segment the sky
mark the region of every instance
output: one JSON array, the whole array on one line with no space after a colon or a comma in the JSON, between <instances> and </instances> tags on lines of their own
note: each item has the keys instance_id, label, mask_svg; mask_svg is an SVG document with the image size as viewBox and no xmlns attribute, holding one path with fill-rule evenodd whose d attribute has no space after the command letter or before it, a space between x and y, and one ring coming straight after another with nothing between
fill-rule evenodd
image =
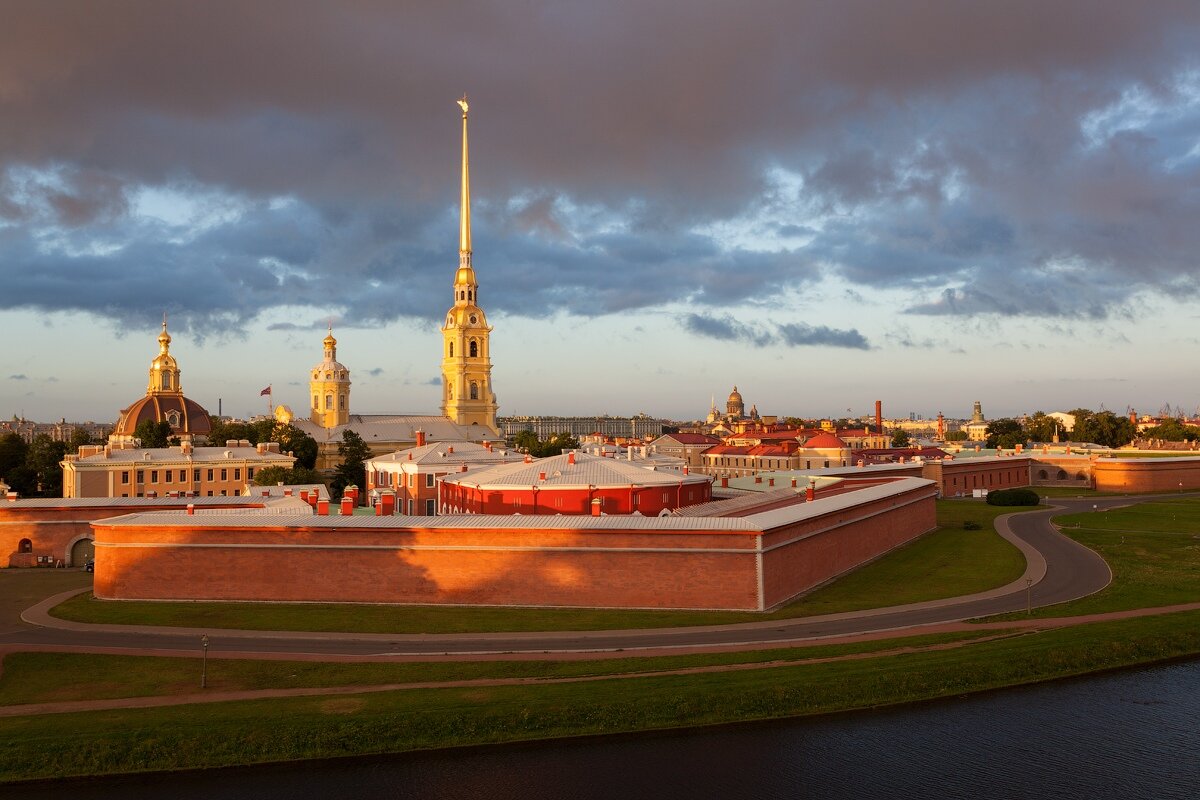
<instances>
[{"instance_id":1,"label":"sky","mask_svg":"<svg viewBox=\"0 0 1200 800\"><path fill-rule=\"evenodd\" d=\"M441 319L451 303L457 244L461 95L469 96L474 264L492 332L493 379L501 414L648 414L683 420L701 417L735 385L761 413L813 417L869 414L878 398L887 416L968 416L977 399L989 418L1080 407L1154 413L1165 403L1194 412L1200 400L1197 288L1200 271L1200 5L1194 2L857 0L830 2L339 2L0 2L0 416L106 421L142 395L164 312L187 395L211 410L242 417L266 411L260 390L304 413L307 369L321 360L321 341L331 320L341 361L352 371L352 413L437 413Z\"/></svg>"}]
</instances>

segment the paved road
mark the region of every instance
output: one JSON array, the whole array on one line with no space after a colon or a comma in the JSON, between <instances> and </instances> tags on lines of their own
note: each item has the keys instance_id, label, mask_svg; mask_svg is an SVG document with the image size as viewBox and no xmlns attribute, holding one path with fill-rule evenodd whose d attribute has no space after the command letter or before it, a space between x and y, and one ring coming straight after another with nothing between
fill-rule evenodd
<instances>
[{"instance_id":1,"label":"paved road","mask_svg":"<svg viewBox=\"0 0 1200 800\"><path fill-rule=\"evenodd\" d=\"M109 652L125 650L196 653L200 634L209 633L210 653L275 654L318 654L333 657L528 654L552 654L652 650L656 652L724 648L748 649L853 634L863 634L944 623L1025 609L1027 601L1036 607L1064 602L1097 592L1111 581L1110 569L1096 553L1059 534L1048 522L1052 515L1127 505L1150 498L1049 498L1056 508L998 518L998 531L1024 551L1028 564L1025 575L1006 587L974 595L884 609L814 617L719 626L586 632L408 635L331 634L183 629L146 629L116 626L78 625L51 619L35 607L23 617L36 624L15 632L0 634L0 646L57 646Z\"/></svg>"}]
</instances>

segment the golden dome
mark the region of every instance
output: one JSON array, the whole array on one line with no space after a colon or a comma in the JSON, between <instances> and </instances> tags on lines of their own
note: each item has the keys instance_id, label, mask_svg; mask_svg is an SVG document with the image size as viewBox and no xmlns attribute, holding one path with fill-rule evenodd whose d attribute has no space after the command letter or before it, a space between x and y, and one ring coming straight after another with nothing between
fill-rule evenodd
<instances>
[{"instance_id":1,"label":"golden dome","mask_svg":"<svg viewBox=\"0 0 1200 800\"><path fill-rule=\"evenodd\" d=\"M326 348L331 348L336 346L337 342L336 338L332 334L331 329L330 331L323 341L323 343Z\"/></svg>"},{"instance_id":2,"label":"golden dome","mask_svg":"<svg viewBox=\"0 0 1200 800\"><path fill-rule=\"evenodd\" d=\"M733 388L733 389L728 398L728 402L736 402L740 403L743 402L742 396L738 391L736 385Z\"/></svg>"},{"instance_id":3,"label":"golden dome","mask_svg":"<svg viewBox=\"0 0 1200 800\"><path fill-rule=\"evenodd\" d=\"M455 285L467 284L470 285L476 285L477 281L472 267L464 265L458 268L454 281Z\"/></svg>"}]
</instances>

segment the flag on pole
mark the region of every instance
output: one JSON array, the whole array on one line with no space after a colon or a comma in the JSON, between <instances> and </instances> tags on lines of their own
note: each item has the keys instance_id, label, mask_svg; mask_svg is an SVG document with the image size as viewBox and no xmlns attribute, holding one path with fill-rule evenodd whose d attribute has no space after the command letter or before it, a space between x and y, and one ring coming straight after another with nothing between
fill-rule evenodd
<instances>
[{"instance_id":1,"label":"flag on pole","mask_svg":"<svg viewBox=\"0 0 1200 800\"><path fill-rule=\"evenodd\" d=\"M272 394L272 389L270 385L265 388L260 392L260 396L268 396Z\"/></svg>"}]
</instances>

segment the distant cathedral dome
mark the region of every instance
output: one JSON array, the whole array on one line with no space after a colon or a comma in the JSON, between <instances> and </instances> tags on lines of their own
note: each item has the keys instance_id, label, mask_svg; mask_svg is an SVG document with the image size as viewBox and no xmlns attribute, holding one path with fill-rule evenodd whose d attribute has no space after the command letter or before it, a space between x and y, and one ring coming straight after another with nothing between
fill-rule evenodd
<instances>
[{"instance_id":1,"label":"distant cathedral dome","mask_svg":"<svg viewBox=\"0 0 1200 800\"><path fill-rule=\"evenodd\" d=\"M212 427L210 415L201 405L183 395L180 383L180 371L177 361L168 351L172 339L167 330L167 324L164 317L162 330L157 339L161 351L151 362L146 395L121 411L111 438L120 441L127 441L133 439L138 424L144 421L166 422L170 425L172 435L187 438L209 435Z\"/></svg>"},{"instance_id":2,"label":"distant cathedral dome","mask_svg":"<svg viewBox=\"0 0 1200 800\"><path fill-rule=\"evenodd\" d=\"M727 400L727 416L742 419L745 415L745 407L743 398L735 385Z\"/></svg>"}]
</instances>

